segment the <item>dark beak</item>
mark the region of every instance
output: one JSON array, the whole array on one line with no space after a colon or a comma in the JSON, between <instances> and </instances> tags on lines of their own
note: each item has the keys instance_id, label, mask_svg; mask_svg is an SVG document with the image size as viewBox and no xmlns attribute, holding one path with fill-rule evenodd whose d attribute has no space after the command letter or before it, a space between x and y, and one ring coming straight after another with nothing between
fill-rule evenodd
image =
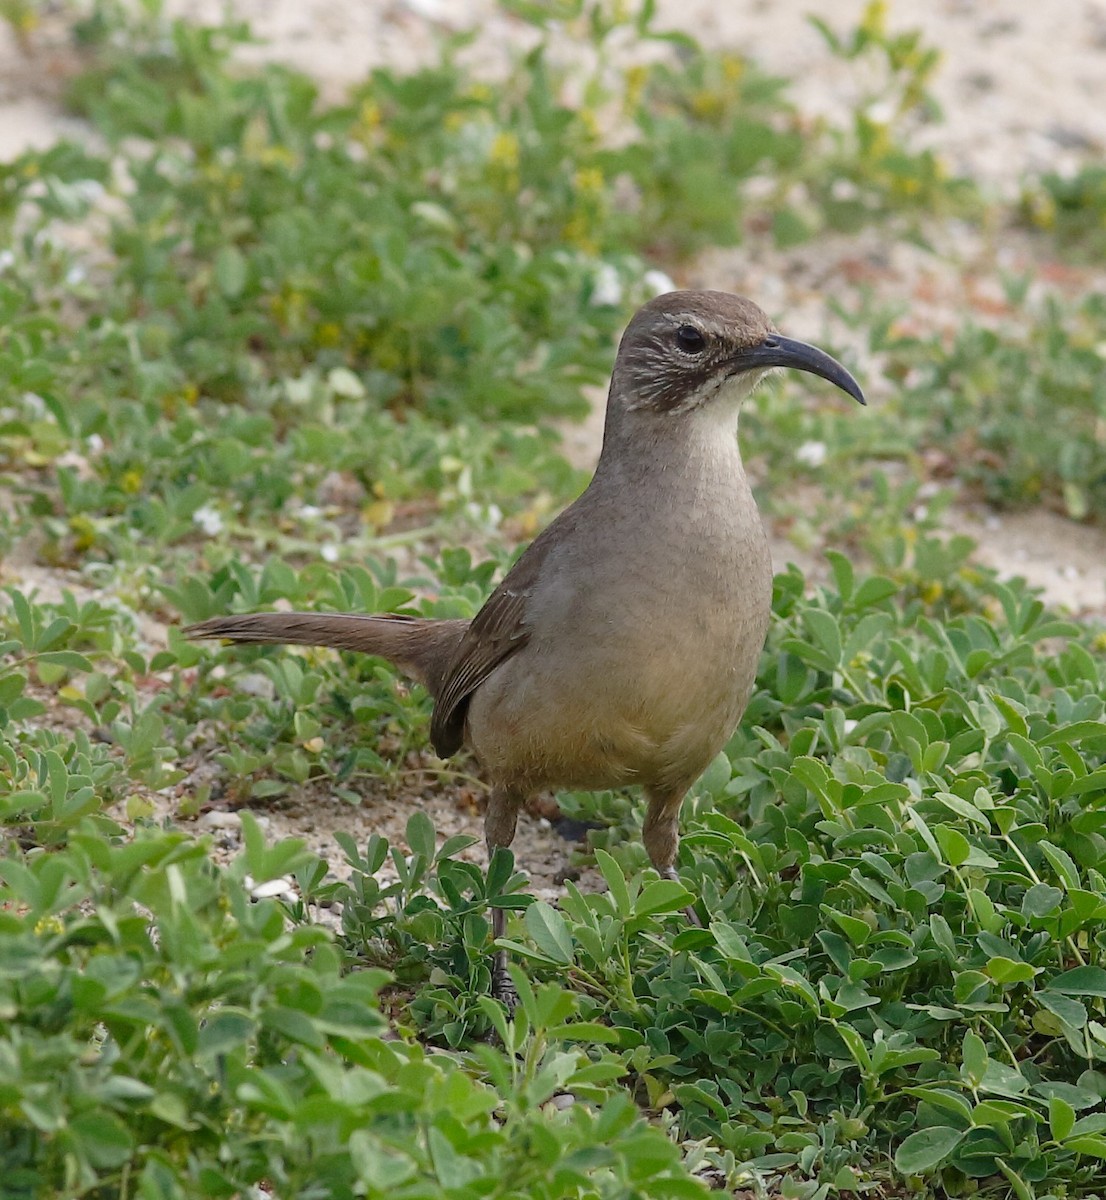
<instances>
[{"instance_id":1,"label":"dark beak","mask_svg":"<svg viewBox=\"0 0 1106 1200\"><path fill-rule=\"evenodd\" d=\"M735 359L735 365L739 371L776 367L796 369L817 375L832 383L855 399L860 405L866 405L866 401L859 385L852 375L834 358L811 345L776 334L771 334L761 343L741 352Z\"/></svg>"}]
</instances>

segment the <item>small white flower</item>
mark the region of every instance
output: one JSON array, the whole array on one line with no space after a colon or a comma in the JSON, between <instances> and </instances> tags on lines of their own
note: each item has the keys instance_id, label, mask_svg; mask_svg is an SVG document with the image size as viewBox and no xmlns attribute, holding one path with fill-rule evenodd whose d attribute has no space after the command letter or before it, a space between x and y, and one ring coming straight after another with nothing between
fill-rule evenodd
<instances>
[{"instance_id":1,"label":"small white flower","mask_svg":"<svg viewBox=\"0 0 1106 1200\"><path fill-rule=\"evenodd\" d=\"M600 263L595 273L593 287L590 299L590 305L598 307L615 307L622 301L623 290L621 280L617 270L611 265L607 263Z\"/></svg>"},{"instance_id":2,"label":"small white flower","mask_svg":"<svg viewBox=\"0 0 1106 1200\"><path fill-rule=\"evenodd\" d=\"M87 279L87 273L83 266L75 265L67 270L65 278L67 285L74 286L81 284Z\"/></svg>"},{"instance_id":3,"label":"small white flower","mask_svg":"<svg viewBox=\"0 0 1106 1200\"><path fill-rule=\"evenodd\" d=\"M643 283L653 295L660 295L677 290L675 282L663 271L656 269L649 269L643 275Z\"/></svg>"},{"instance_id":4,"label":"small white flower","mask_svg":"<svg viewBox=\"0 0 1106 1200\"><path fill-rule=\"evenodd\" d=\"M212 505L204 505L194 511L192 520L207 536L214 536L223 531L224 523L221 515Z\"/></svg>"},{"instance_id":5,"label":"small white flower","mask_svg":"<svg viewBox=\"0 0 1106 1200\"><path fill-rule=\"evenodd\" d=\"M104 441L101 435L93 433L86 440L86 445L90 453L94 454L98 454L102 452L104 448Z\"/></svg>"},{"instance_id":6,"label":"small white flower","mask_svg":"<svg viewBox=\"0 0 1106 1200\"><path fill-rule=\"evenodd\" d=\"M299 897L293 880L287 876L258 883L250 875L246 875L243 880L244 885L254 899L259 899L279 897L288 901L294 901Z\"/></svg>"},{"instance_id":7,"label":"small white flower","mask_svg":"<svg viewBox=\"0 0 1106 1200\"><path fill-rule=\"evenodd\" d=\"M466 506L466 512L473 521L483 526L487 529L493 531L499 528L503 519L503 512L497 504L491 504L484 506L474 502L469 502Z\"/></svg>"},{"instance_id":8,"label":"small white flower","mask_svg":"<svg viewBox=\"0 0 1106 1200\"><path fill-rule=\"evenodd\" d=\"M826 461L827 453L826 443L819 441L805 441L796 452L796 457L799 462L810 467L820 467Z\"/></svg>"},{"instance_id":9,"label":"small white flower","mask_svg":"<svg viewBox=\"0 0 1106 1200\"><path fill-rule=\"evenodd\" d=\"M359 377L350 369L343 367L336 367L328 372L327 381L332 391L338 396L346 398L363 398L366 393L365 386Z\"/></svg>"},{"instance_id":10,"label":"small white flower","mask_svg":"<svg viewBox=\"0 0 1106 1200\"><path fill-rule=\"evenodd\" d=\"M104 185L97 180L87 179L75 181L72 185L73 191L82 199L89 203L94 203L100 200L105 194Z\"/></svg>"},{"instance_id":11,"label":"small white flower","mask_svg":"<svg viewBox=\"0 0 1106 1200\"><path fill-rule=\"evenodd\" d=\"M40 417L46 413L46 404L42 397L35 393L29 391L22 394L23 402L31 415L35 417Z\"/></svg>"},{"instance_id":12,"label":"small white flower","mask_svg":"<svg viewBox=\"0 0 1106 1200\"><path fill-rule=\"evenodd\" d=\"M447 11L447 7L442 0L405 0L404 6L414 14L428 20L444 20Z\"/></svg>"},{"instance_id":13,"label":"small white flower","mask_svg":"<svg viewBox=\"0 0 1106 1200\"><path fill-rule=\"evenodd\" d=\"M0 272L5 271L15 264L15 256L13 252L7 249L0 251Z\"/></svg>"},{"instance_id":14,"label":"small white flower","mask_svg":"<svg viewBox=\"0 0 1106 1200\"><path fill-rule=\"evenodd\" d=\"M320 554L323 560L329 563L334 563L338 561L340 554L338 546L333 543L325 543L320 546Z\"/></svg>"},{"instance_id":15,"label":"small white flower","mask_svg":"<svg viewBox=\"0 0 1106 1200\"><path fill-rule=\"evenodd\" d=\"M303 520L312 520L316 519L322 515L322 509L314 505L303 505L299 510L299 517Z\"/></svg>"},{"instance_id":16,"label":"small white flower","mask_svg":"<svg viewBox=\"0 0 1106 1200\"><path fill-rule=\"evenodd\" d=\"M855 199L859 194L859 188L850 180L842 178L837 178L832 184L830 190L832 198L839 201L845 201Z\"/></svg>"}]
</instances>

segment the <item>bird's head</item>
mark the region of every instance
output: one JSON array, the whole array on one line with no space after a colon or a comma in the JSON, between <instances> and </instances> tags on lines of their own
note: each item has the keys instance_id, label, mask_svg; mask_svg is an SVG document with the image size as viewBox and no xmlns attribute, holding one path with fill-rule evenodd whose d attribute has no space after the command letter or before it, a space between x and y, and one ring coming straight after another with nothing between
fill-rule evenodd
<instances>
[{"instance_id":1,"label":"bird's head","mask_svg":"<svg viewBox=\"0 0 1106 1200\"><path fill-rule=\"evenodd\" d=\"M727 400L735 406L773 368L792 368L818 375L839 387L861 404L866 403L859 384L841 364L820 349L777 333L766 314L752 301L734 294L712 291L675 291L658 296L644 305L632 319L622 338L612 378L611 404L624 411L676 416Z\"/></svg>"}]
</instances>

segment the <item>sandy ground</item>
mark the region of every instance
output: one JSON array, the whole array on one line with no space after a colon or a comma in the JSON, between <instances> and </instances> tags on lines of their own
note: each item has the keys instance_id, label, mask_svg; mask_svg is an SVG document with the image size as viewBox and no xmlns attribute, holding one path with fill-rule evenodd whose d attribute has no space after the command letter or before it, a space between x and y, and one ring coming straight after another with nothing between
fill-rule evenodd
<instances>
[{"instance_id":1,"label":"sandy ground","mask_svg":"<svg viewBox=\"0 0 1106 1200\"><path fill-rule=\"evenodd\" d=\"M920 133L957 171L973 175L998 196L1016 196L1019 180L1030 170L1070 170L1087 155L1106 150L1106 107L1100 100L1106 60L1106 0L1032 6L1024 0L890 0L887 6L892 28L922 28L926 41L941 48L944 60L933 89L945 116ZM827 313L826 298L840 278L862 276L877 298L909 299L912 317L924 328L949 328L982 297L997 294L1000 272L1026 270L1049 275L1040 246L1011 232L982 234L953 225L937 232L935 255L869 230L858 238L834 237L782 254L763 244L707 255L679 282L748 292L766 306L793 337L846 340ZM245 51L245 57L281 59L308 71L332 97L378 62L413 65L430 57L434 30L480 25L482 35L468 52L474 71L494 73L503 43L532 36L529 29L485 0L232 0L228 8L251 23L262 43ZM748 55L765 67L795 80L792 96L806 110L841 118L862 98L878 104L873 81L830 55L805 15L813 11L841 32L855 25L863 8L859 0L658 0L661 23ZM1053 604L1080 614L1106 615L1106 534L1043 511L1001 516L983 510L955 513L955 527L979 539L978 559L1008 575L1024 575ZM343 827L362 842L373 830L402 845L404 825L415 804L430 812L441 834L480 830L472 789L412 788L368 797L358 810L317 792L295 797L266 814L271 835L300 834L333 860L332 830ZM88 130L61 111L60 86L73 66L72 53L48 21L29 49L16 43L6 25L0 26L0 161L63 136L88 137ZM556 896L574 846L537 818L521 826L516 848L541 895ZM217 853L231 854L238 842L237 816L213 810L200 820L215 836ZM596 456L601 420L597 417L569 435L568 448L574 460L586 465ZM1073 294L1106 285L1103 268L1069 266L1052 274ZM223 0L171 0L169 8L201 19L221 17ZM47 593L59 584L80 590L80 579L49 580L39 570L31 580ZM777 538L776 564L802 556ZM561 52L577 51L568 39Z\"/></svg>"}]
</instances>

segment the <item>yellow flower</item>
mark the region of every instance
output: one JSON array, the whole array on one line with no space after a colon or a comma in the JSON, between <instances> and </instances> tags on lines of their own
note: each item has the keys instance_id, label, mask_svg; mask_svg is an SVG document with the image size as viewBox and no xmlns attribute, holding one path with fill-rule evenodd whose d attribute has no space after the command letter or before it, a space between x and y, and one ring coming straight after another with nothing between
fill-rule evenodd
<instances>
[{"instance_id":1,"label":"yellow flower","mask_svg":"<svg viewBox=\"0 0 1106 1200\"><path fill-rule=\"evenodd\" d=\"M892 180L892 193L901 196L916 196L922 191L921 184L916 178L897 178Z\"/></svg>"},{"instance_id":2,"label":"yellow flower","mask_svg":"<svg viewBox=\"0 0 1106 1200\"><path fill-rule=\"evenodd\" d=\"M321 347L333 347L340 344L342 331L341 326L334 322L323 322L317 327L315 337L316 344Z\"/></svg>"},{"instance_id":3,"label":"yellow flower","mask_svg":"<svg viewBox=\"0 0 1106 1200\"><path fill-rule=\"evenodd\" d=\"M723 109L721 98L717 92L707 89L701 89L692 96L690 102L693 113L700 118L709 118L719 116Z\"/></svg>"},{"instance_id":4,"label":"yellow flower","mask_svg":"<svg viewBox=\"0 0 1106 1200\"><path fill-rule=\"evenodd\" d=\"M378 532L388 527L393 521L395 514L394 504L385 499L377 499L364 508L363 515L366 522L374 531Z\"/></svg>"},{"instance_id":5,"label":"yellow flower","mask_svg":"<svg viewBox=\"0 0 1106 1200\"><path fill-rule=\"evenodd\" d=\"M943 596L944 592L943 585L937 581L932 581L920 588L920 593L921 597L926 604L933 604Z\"/></svg>"},{"instance_id":6,"label":"yellow flower","mask_svg":"<svg viewBox=\"0 0 1106 1200\"><path fill-rule=\"evenodd\" d=\"M886 35L887 13L887 5L885 0L872 0L865 8L860 25L863 32L876 41L882 41Z\"/></svg>"},{"instance_id":7,"label":"yellow flower","mask_svg":"<svg viewBox=\"0 0 1106 1200\"><path fill-rule=\"evenodd\" d=\"M599 125L598 120L592 110L588 108L581 108L577 115L580 122L589 138L594 141L598 138L599 132Z\"/></svg>"},{"instance_id":8,"label":"yellow flower","mask_svg":"<svg viewBox=\"0 0 1106 1200\"><path fill-rule=\"evenodd\" d=\"M736 55L728 54L722 56L722 68L725 79L730 82L735 82L742 78L746 70L745 60Z\"/></svg>"},{"instance_id":9,"label":"yellow flower","mask_svg":"<svg viewBox=\"0 0 1106 1200\"><path fill-rule=\"evenodd\" d=\"M382 113L378 104L369 98L362 102L358 114L358 123L367 131L376 130L382 123Z\"/></svg>"},{"instance_id":10,"label":"yellow flower","mask_svg":"<svg viewBox=\"0 0 1106 1200\"><path fill-rule=\"evenodd\" d=\"M1057 209L1056 204L1052 197L1045 194L1038 194L1029 198L1027 202L1028 214L1031 223L1042 229L1051 229L1056 225Z\"/></svg>"},{"instance_id":11,"label":"yellow flower","mask_svg":"<svg viewBox=\"0 0 1106 1200\"><path fill-rule=\"evenodd\" d=\"M624 105L626 111L632 111L638 107L648 78L648 69L640 64L627 69L624 75ZM582 122L589 126L588 132L594 135L596 131L596 123L590 111L585 109L580 111L579 116Z\"/></svg>"},{"instance_id":12,"label":"yellow flower","mask_svg":"<svg viewBox=\"0 0 1106 1200\"><path fill-rule=\"evenodd\" d=\"M578 169L574 177L574 184L578 191L585 193L599 193L603 191L605 181L602 171L595 167Z\"/></svg>"},{"instance_id":13,"label":"yellow flower","mask_svg":"<svg viewBox=\"0 0 1106 1200\"><path fill-rule=\"evenodd\" d=\"M74 539L74 548L78 551L86 551L96 544L97 539L96 528L92 521L84 515L78 515L71 518L69 522L69 527Z\"/></svg>"},{"instance_id":14,"label":"yellow flower","mask_svg":"<svg viewBox=\"0 0 1106 1200\"><path fill-rule=\"evenodd\" d=\"M570 244L589 254L597 253L598 248L594 239L590 234L588 222L582 214L577 214L568 221L564 228L564 238Z\"/></svg>"},{"instance_id":15,"label":"yellow flower","mask_svg":"<svg viewBox=\"0 0 1106 1200\"><path fill-rule=\"evenodd\" d=\"M489 160L492 164L512 170L517 168L520 160L520 149L518 137L514 133L507 131L502 131L494 137L489 155Z\"/></svg>"}]
</instances>

